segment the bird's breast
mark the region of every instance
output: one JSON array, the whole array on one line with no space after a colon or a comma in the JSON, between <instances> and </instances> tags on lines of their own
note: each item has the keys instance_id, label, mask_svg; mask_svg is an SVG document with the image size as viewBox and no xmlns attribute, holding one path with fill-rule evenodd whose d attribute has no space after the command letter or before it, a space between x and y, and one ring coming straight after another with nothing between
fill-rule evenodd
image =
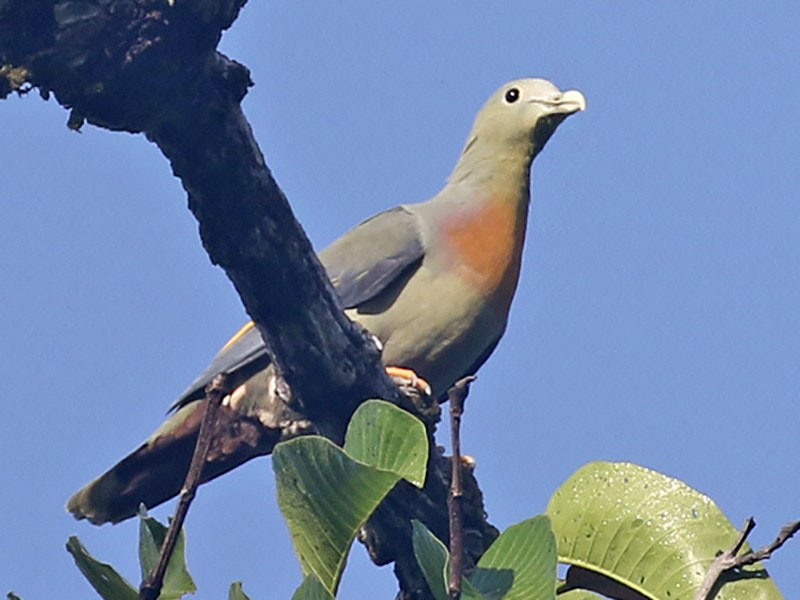
<instances>
[{"instance_id":1,"label":"bird's breast","mask_svg":"<svg viewBox=\"0 0 800 600\"><path fill-rule=\"evenodd\" d=\"M507 312L516 289L520 271L522 250L525 235L528 205L527 201L513 201L499 196L485 202L477 209L449 217L442 222L442 241L446 248L446 255L450 263L449 268L453 269L477 291L502 310Z\"/></svg>"},{"instance_id":2,"label":"bird's breast","mask_svg":"<svg viewBox=\"0 0 800 600\"><path fill-rule=\"evenodd\" d=\"M427 217L426 254L418 268L405 274L377 297L346 312L384 342L383 359L386 364L411 368L428 380L437 395L442 393L473 366L502 335L517 282L527 214L527 202L506 202L499 199L457 207L450 206Z\"/></svg>"}]
</instances>

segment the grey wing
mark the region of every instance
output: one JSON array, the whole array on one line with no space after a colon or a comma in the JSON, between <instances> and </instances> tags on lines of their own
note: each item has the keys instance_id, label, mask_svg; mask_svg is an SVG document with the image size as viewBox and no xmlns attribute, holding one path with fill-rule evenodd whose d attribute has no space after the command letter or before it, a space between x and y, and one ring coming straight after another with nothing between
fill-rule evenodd
<instances>
[{"instance_id":1,"label":"grey wing","mask_svg":"<svg viewBox=\"0 0 800 600\"><path fill-rule=\"evenodd\" d=\"M263 340L257 328L250 322L238 333L219 351L210 364L189 386L174 404L170 408L171 412L192 401L203 397L206 385L219 373L230 373L245 368L254 373L264 368L270 363Z\"/></svg>"},{"instance_id":2,"label":"grey wing","mask_svg":"<svg viewBox=\"0 0 800 600\"><path fill-rule=\"evenodd\" d=\"M425 253L425 249L421 234L419 216L406 207L399 206L372 217L351 230L320 253L320 258L345 308L353 308L375 297L405 271L419 265Z\"/></svg>"},{"instance_id":3,"label":"grey wing","mask_svg":"<svg viewBox=\"0 0 800 600\"><path fill-rule=\"evenodd\" d=\"M418 216L404 207L397 207L374 216L345 234L319 255L345 309L354 307L374 297L407 269L419 264L424 254L424 248L419 229ZM255 373L270 364L264 343L258 330L250 322L220 350L211 363L192 383L171 407L171 412L203 396L206 385L219 373L230 373L245 368Z\"/></svg>"}]
</instances>

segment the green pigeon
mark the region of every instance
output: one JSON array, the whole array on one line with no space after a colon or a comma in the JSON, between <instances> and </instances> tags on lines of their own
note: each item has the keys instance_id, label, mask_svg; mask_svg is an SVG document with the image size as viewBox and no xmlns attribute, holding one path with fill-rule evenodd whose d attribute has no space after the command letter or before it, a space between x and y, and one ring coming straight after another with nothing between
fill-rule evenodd
<instances>
[{"instance_id":1,"label":"green pigeon","mask_svg":"<svg viewBox=\"0 0 800 600\"><path fill-rule=\"evenodd\" d=\"M382 345L382 360L391 374L409 377L438 398L460 377L473 373L486 361L504 333L520 272L530 196L530 173L532 162L565 117L585 109L586 99L576 90L563 92L546 79L530 78L508 82L495 92L480 110L458 161L442 190L426 202L402 205L381 213L356 226L319 254L347 315L372 333ZM281 407L277 382L260 335L252 322L244 326L218 353L209 366L174 404L166 421L136 450L71 497L66 508L76 517L97 524L121 521L135 515L141 502L152 508L178 494L183 483L204 411L204 388L215 375L250 367L254 374L223 400L217 436L204 466L202 481L208 481L256 456L269 453L279 438Z\"/></svg>"}]
</instances>

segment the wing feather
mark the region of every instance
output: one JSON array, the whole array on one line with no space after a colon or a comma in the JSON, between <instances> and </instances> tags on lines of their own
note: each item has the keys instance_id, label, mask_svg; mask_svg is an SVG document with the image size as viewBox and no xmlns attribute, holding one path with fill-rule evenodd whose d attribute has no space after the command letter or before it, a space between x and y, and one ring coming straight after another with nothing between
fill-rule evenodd
<instances>
[{"instance_id":1,"label":"wing feather","mask_svg":"<svg viewBox=\"0 0 800 600\"><path fill-rule=\"evenodd\" d=\"M381 213L365 221L341 237L320 254L320 258L345 308L352 308L372 299L408 269L413 268L420 263L425 253L419 226L419 216L402 206ZM198 376L170 408L171 412L202 396L206 385L219 373L230 373L246 367L254 372L264 368L270 363L260 334L253 323L249 322L223 346L206 369Z\"/></svg>"},{"instance_id":2,"label":"wing feather","mask_svg":"<svg viewBox=\"0 0 800 600\"><path fill-rule=\"evenodd\" d=\"M345 308L353 308L375 297L407 269L419 264L423 258L425 250L420 230L419 217L406 207L400 206L378 214L362 223L340 238L320 254L321 260Z\"/></svg>"}]
</instances>

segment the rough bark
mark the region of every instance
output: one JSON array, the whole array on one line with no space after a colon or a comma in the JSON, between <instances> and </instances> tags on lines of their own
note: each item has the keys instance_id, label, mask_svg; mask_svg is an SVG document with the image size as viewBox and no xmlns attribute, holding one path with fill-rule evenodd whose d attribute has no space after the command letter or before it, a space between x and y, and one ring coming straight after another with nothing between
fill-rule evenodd
<instances>
[{"instance_id":1,"label":"rough bark","mask_svg":"<svg viewBox=\"0 0 800 600\"><path fill-rule=\"evenodd\" d=\"M0 0L0 97L37 90L45 99L52 94L70 113L68 125L77 129L86 122L112 130L142 133L162 150L187 192L189 208L198 220L201 239L213 263L223 267L265 340L271 358L291 391L286 414L298 414L296 427L283 427L274 439L308 430L307 424L337 440L359 402L376 396L414 408L385 374L377 350L361 328L347 319L311 246L269 170L239 105L251 83L247 68L215 51L222 31L233 23L246 0ZM362 536L373 559L380 564L395 561L402 598L430 598L410 548L410 516L421 519L441 538L447 540L446 496L449 483L448 463L437 454L432 456L428 484L421 493L410 486L399 486L376 513ZM498 534L486 520L476 479L468 474L465 485L466 566L470 566ZM431 431L439 417L437 409L422 413Z\"/></svg>"}]
</instances>

